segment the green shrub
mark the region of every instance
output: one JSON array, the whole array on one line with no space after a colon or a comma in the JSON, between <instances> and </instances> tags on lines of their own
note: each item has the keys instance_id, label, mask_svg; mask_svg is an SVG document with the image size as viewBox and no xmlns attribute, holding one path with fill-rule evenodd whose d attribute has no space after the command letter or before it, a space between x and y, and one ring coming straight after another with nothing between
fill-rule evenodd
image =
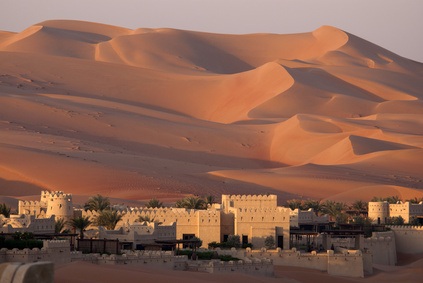
<instances>
[{"instance_id":1,"label":"green shrub","mask_svg":"<svg viewBox=\"0 0 423 283\"><path fill-rule=\"evenodd\" d=\"M10 239L6 240L0 241L0 248L4 248L11 249L15 248L22 249L28 248L30 249L37 248L41 249L43 246L43 242L40 240L36 240L32 239L28 240L21 240Z\"/></svg>"},{"instance_id":2,"label":"green shrub","mask_svg":"<svg viewBox=\"0 0 423 283\"><path fill-rule=\"evenodd\" d=\"M230 255L220 255L219 258L222 261L237 261L241 259L233 257Z\"/></svg>"}]
</instances>

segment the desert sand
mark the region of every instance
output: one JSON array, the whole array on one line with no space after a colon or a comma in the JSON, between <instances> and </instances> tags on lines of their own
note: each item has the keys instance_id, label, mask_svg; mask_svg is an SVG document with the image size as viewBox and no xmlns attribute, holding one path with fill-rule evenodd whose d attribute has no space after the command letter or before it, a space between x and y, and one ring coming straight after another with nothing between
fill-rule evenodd
<instances>
[{"instance_id":1,"label":"desert sand","mask_svg":"<svg viewBox=\"0 0 423 283\"><path fill-rule=\"evenodd\" d=\"M275 193L281 202L293 198L331 199L348 202L357 199L368 200L375 196L398 196L404 199L423 196L423 92L423 64L407 59L335 27L323 26L312 32L286 35L268 34L228 35L169 29L129 29L88 22L57 20L36 24L19 33L0 32L0 184L1 202L14 203L16 199L37 197L42 189L66 191L82 202L89 196L100 193L120 202L127 200L140 203L154 197L170 203L183 196L191 194L203 195Z\"/></svg>"},{"instance_id":2,"label":"desert sand","mask_svg":"<svg viewBox=\"0 0 423 283\"><path fill-rule=\"evenodd\" d=\"M139 204L154 197L168 203L190 194L202 195L275 193L281 203L286 199L299 198L330 199L349 202L356 199L369 200L374 196L398 196L404 199L423 196L423 64L403 58L387 50L334 27L324 26L308 33L284 35L274 34L223 35L170 29L129 29L88 22L57 20L36 24L19 33L0 31L0 201L16 206L17 199L39 199L40 190L61 190L74 194L74 202L82 203L90 196L99 193L109 197L116 203ZM420 282L423 268L421 257L411 258L404 254L401 266L375 269L375 274L364 279L339 278L307 269L276 267L275 278L238 274L206 274L172 271L136 266L105 266L76 262L56 267L56 282L116 282L138 278L144 282L310 282Z\"/></svg>"}]
</instances>

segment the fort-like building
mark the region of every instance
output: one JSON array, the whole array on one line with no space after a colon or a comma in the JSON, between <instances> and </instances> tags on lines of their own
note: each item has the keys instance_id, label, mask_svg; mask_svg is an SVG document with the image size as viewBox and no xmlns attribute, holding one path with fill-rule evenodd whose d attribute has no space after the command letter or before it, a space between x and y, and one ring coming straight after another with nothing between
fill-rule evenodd
<instances>
[{"instance_id":1,"label":"fort-like building","mask_svg":"<svg viewBox=\"0 0 423 283\"><path fill-rule=\"evenodd\" d=\"M383 224L387 223L390 217L397 217L401 216L404 220L405 223L409 223L415 217L419 216L423 216L423 202L416 204L408 202L402 202L400 201L395 204L391 204L385 201L381 202L369 202L368 207L368 214L369 218L373 220L374 223Z\"/></svg>"},{"instance_id":2,"label":"fort-like building","mask_svg":"<svg viewBox=\"0 0 423 283\"><path fill-rule=\"evenodd\" d=\"M37 218L49 218L54 215L56 220L61 219L69 220L73 215L73 207L72 196L71 194L67 194L61 191L42 191L40 201L19 201L18 206L18 215L33 215Z\"/></svg>"},{"instance_id":3,"label":"fort-like building","mask_svg":"<svg viewBox=\"0 0 423 283\"><path fill-rule=\"evenodd\" d=\"M266 237L273 236L276 246L282 249L289 249L290 217L296 213L296 219L306 219L310 212L300 211L293 212L288 208L277 206L277 195L222 195L222 203L214 204L205 210L165 207L167 208L148 208L144 207L130 208L118 208L118 212L123 216L116 229L124 228L131 231L137 227L140 217L152 219L156 222L161 222L163 226L176 225L175 239L189 239L196 236L201 239L205 248L211 242L225 242L229 235L239 235L241 240L242 244L251 244L256 248L263 247ZM28 218L28 222L45 221L50 218L50 225L37 225L46 229L38 232L50 233L55 218L68 220L75 215L89 216L92 222L99 213L95 211L88 211L82 210L74 211L71 194L67 194L61 191L42 191L40 201L19 201L19 214L24 216L12 216L17 219L24 217ZM13 225L9 228L24 228L24 225ZM141 241L139 235L134 237ZM128 237L128 235L124 236L122 231L121 237ZM97 229L97 227L93 226L90 228Z\"/></svg>"},{"instance_id":4,"label":"fort-like building","mask_svg":"<svg viewBox=\"0 0 423 283\"><path fill-rule=\"evenodd\" d=\"M213 242L225 242L229 235L239 235L241 239L242 244L251 244L255 247L259 248L264 246L264 240L269 236L273 237L278 247L289 250L290 209L277 206L277 195L222 195L222 203L213 205L206 210L202 210L179 208L132 208L118 211L122 214L122 221L118 224L118 228L136 223L140 217L152 219L167 225L175 221L176 225L176 239L189 239L193 237L197 237L201 239L203 243L203 247L207 247L208 243ZM82 211L82 215L94 219L98 213L94 211Z\"/></svg>"}]
</instances>

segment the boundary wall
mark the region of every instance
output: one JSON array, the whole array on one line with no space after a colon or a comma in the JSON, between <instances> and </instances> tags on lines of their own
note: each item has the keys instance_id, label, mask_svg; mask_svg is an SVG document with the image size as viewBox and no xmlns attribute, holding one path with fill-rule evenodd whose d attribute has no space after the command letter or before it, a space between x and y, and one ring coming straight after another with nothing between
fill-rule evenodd
<instances>
[{"instance_id":1,"label":"boundary wall","mask_svg":"<svg viewBox=\"0 0 423 283\"><path fill-rule=\"evenodd\" d=\"M393 232L395 236L396 247L396 251L401 253L412 254L423 253L423 226L408 226L404 225L400 226L392 225L387 225Z\"/></svg>"},{"instance_id":2,"label":"boundary wall","mask_svg":"<svg viewBox=\"0 0 423 283\"><path fill-rule=\"evenodd\" d=\"M71 261L70 250L70 245L69 241L65 240L52 240L50 241L43 241L43 248L39 249L37 248L20 250L15 248L11 250L4 248L0 250L0 262L23 262L25 263L30 262L47 261L51 261L57 263L66 263Z\"/></svg>"},{"instance_id":3,"label":"boundary wall","mask_svg":"<svg viewBox=\"0 0 423 283\"><path fill-rule=\"evenodd\" d=\"M279 249L273 250L268 250L264 249L260 250L256 250L246 249L246 251L242 250L236 250L218 251L218 253L226 254L230 254L235 257L252 259L256 258L261 259L270 259L274 265L298 267L306 268L324 271L331 275L362 278L366 274L373 274L372 258L370 253L363 253L358 250L349 250L340 248L336 248L336 252L329 250L324 253L317 253L314 251L310 253L301 253L294 248L291 250L283 250Z\"/></svg>"},{"instance_id":4,"label":"boundary wall","mask_svg":"<svg viewBox=\"0 0 423 283\"><path fill-rule=\"evenodd\" d=\"M390 265L392 266L397 264L396 241L395 236L393 231L389 231L385 232L373 232L371 238L364 238L364 249L368 251L372 254L373 262L374 264Z\"/></svg>"}]
</instances>

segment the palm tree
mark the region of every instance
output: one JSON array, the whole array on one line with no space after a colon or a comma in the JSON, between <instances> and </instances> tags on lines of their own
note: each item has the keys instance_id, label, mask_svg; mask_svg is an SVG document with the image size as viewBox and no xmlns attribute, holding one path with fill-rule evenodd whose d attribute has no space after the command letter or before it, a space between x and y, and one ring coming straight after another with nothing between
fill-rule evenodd
<instances>
[{"instance_id":1,"label":"palm tree","mask_svg":"<svg viewBox=\"0 0 423 283\"><path fill-rule=\"evenodd\" d=\"M323 208L321 202L317 200L305 200L303 206L304 209L307 210L311 208L313 209L316 215L319 215L322 211Z\"/></svg>"},{"instance_id":2,"label":"palm tree","mask_svg":"<svg viewBox=\"0 0 423 283\"><path fill-rule=\"evenodd\" d=\"M151 219L150 215L143 215L145 216L140 215L138 219L139 222L149 222L147 223L155 222L159 224L159 225L163 223L157 220L155 220L155 217L152 217Z\"/></svg>"},{"instance_id":3,"label":"palm tree","mask_svg":"<svg viewBox=\"0 0 423 283\"><path fill-rule=\"evenodd\" d=\"M327 200L322 204L323 208L323 212L336 219L339 216L341 216L342 212L345 211L346 206L344 203L332 201L331 200Z\"/></svg>"},{"instance_id":4,"label":"palm tree","mask_svg":"<svg viewBox=\"0 0 423 283\"><path fill-rule=\"evenodd\" d=\"M65 226L65 220L62 218L55 221L55 233L61 233Z\"/></svg>"},{"instance_id":5,"label":"palm tree","mask_svg":"<svg viewBox=\"0 0 423 283\"><path fill-rule=\"evenodd\" d=\"M69 225L76 230L77 228L80 232L80 239L83 239L84 237L84 233L83 233L86 228L92 224L92 223L87 215L86 217L78 216L80 217L75 217L71 219L70 218Z\"/></svg>"},{"instance_id":6,"label":"palm tree","mask_svg":"<svg viewBox=\"0 0 423 283\"><path fill-rule=\"evenodd\" d=\"M5 203L1 204L0 205L0 215L4 215L4 217L9 218L10 216L10 214L11 208L6 205Z\"/></svg>"},{"instance_id":7,"label":"palm tree","mask_svg":"<svg viewBox=\"0 0 423 283\"><path fill-rule=\"evenodd\" d=\"M419 198L415 197L412 199L405 200L407 201L414 204L418 204L423 201L423 197Z\"/></svg>"},{"instance_id":8,"label":"palm tree","mask_svg":"<svg viewBox=\"0 0 423 283\"><path fill-rule=\"evenodd\" d=\"M84 208L86 210L98 211L102 211L106 209L109 209L111 204L109 198L101 196L100 194L96 194L98 195L89 198L89 200L85 203Z\"/></svg>"},{"instance_id":9,"label":"palm tree","mask_svg":"<svg viewBox=\"0 0 423 283\"><path fill-rule=\"evenodd\" d=\"M400 201L401 201L401 198L397 196L391 196L389 197L384 197L386 198L380 197L373 197L371 200L371 202L381 202L386 201L391 204L395 204Z\"/></svg>"},{"instance_id":10,"label":"palm tree","mask_svg":"<svg viewBox=\"0 0 423 283\"><path fill-rule=\"evenodd\" d=\"M397 196L390 196L392 197L387 197L386 199L388 203L392 204L396 204L397 202L401 201L401 198Z\"/></svg>"},{"instance_id":11,"label":"palm tree","mask_svg":"<svg viewBox=\"0 0 423 283\"><path fill-rule=\"evenodd\" d=\"M119 211L113 210L102 210L96 218L94 223L98 226L102 226L109 230L114 230L118 222L122 220L122 215L117 212Z\"/></svg>"},{"instance_id":12,"label":"palm tree","mask_svg":"<svg viewBox=\"0 0 423 283\"><path fill-rule=\"evenodd\" d=\"M357 215L359 215L367 211L368 209L368 203L361 200L357 200L353 202L351 206L351 209L354 210Z\"/></svg>"},{"instance_id":13,"label":"palm tree","mask_svg":"<svg viewBox=\"0 0 423 283\"><path fill-rule=\"evenodd\" d=\"M146 207L149 208L159 208L163 207L163 203L161 202L157 199L154 198L150 200L146 203Z\"/></svg>"},{"instance_id":14,"label":"palm tree","mask_svg":"<svg viewBox=\"0 0 423 283\"><path fill-rule=\"evenodd\" d=\"M204 202L205 200L206 205L213 205L211 204L215 203L215 197L213 195L209 195L204 197Z\"/></svg>"},{"instance_id":15,"label":"palm tree","mask_svg":"<svg viewBox=\"0 0 423 283\"><path fill-rule=\"evenodd\" d=\"M202 198L196 197L187 197L185 198L176 202L176 207L180 208L193 209L206 209L207 207L206 203Z\"/></svg>"},{"instance_id":16,"label":"palm tree","mask_svg":"<svg viewBox=\"0 0 423 283\"><path fill-rule=\"evenodd\" d=\"M293 200L288 200L286 203L287 206L292 210L298 209L303 210L303 208L304 208L301 200L297 199L291 199Z\"/></svg>"}]
</instances>

